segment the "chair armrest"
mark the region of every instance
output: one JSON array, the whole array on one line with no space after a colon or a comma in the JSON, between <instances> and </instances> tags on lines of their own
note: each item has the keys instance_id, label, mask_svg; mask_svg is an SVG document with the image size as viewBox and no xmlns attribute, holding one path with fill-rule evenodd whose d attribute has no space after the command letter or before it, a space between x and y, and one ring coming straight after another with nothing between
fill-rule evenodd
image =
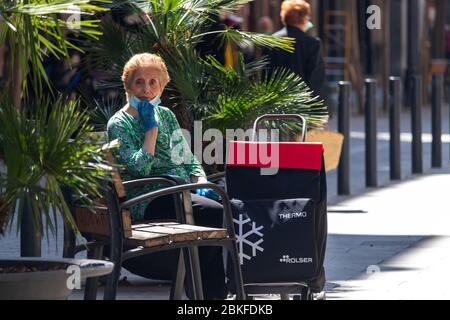
<instances>
[{"instance_id":1,"label":"chair armrest","mask_svg":"<svg viewBox=\"0 0 450 320\"><path fill-rule=\"evenodd\" d=\"M148 200L153 200L162 196L171 194L184 193L184 192L199 189L206 188L215 190L220 195L222 199L222 203L224 211L224 219L225 225L231 237L235 237L231 207L231 205L227 193L220 187L215 184L211 183L190 183L192 184L187 184L165 188L147 193L121 203L121 208L125 209Z\"/></svg>"},{"instance_id":2,"label":"chair armrest","mask_svg":"<svg viewBox=\"0 0 450 320\"><path fill-rule=\"evenodd\" d=\"M214 182L219 180L223 178L224 176L225 178L225 172L221 172L213 174L212 174L206 177L209 182Z\"/></svg>"},{"instance_id":3,"label":"chair armrest","mask_svg":"<svg viewBox=\"0 0 450 320\"><path fill-rule=\"evenodd\" d=\"M147 179L153 179L158 178L166 180L166 185L177 185L186 184L186 181L184 180L180 177L175 175L165 174L159 174L161 175L148 176L144 177L135 175L132 177L135 179L124 182L124 186L126 183L128 187L132 186L132 187L136 186L133 182L130 186L130 181L141 181ZM136 185L138 186L145 185L144 181L143 183L140 183ZM168 181L175 182L175 184L171 183L167 183L170 182ZM152 184L156 184L159 182L156 182ZM151 183L151 180L148 181Z\"/></svg>"},{"instance_id":4,"label":"chair armrest","mask_svg":"<svg viewBox=\"0 0 450 320\"><path fill-rule=\"evenodd\" d=\"M123 182L123 185L127 187L135 187L147 185L151 185L162 184L166 186L173 186L178 184L174 181L170 179L168 179L162 176L153 176L155 177L138 178L140 179L131 180Z\"/></svg>"},{"instance_id":5,"label":"chair armrest","mask_svg":"<svg viewBox=\"0 0 450 320\"><path fill-rule=\"evenodd\" d=\"M179 185L183 185L187 183L185 180L180 177L175 175L163 174L155 177L159 177L176 182Z\"/></svg>"}]
</instances>

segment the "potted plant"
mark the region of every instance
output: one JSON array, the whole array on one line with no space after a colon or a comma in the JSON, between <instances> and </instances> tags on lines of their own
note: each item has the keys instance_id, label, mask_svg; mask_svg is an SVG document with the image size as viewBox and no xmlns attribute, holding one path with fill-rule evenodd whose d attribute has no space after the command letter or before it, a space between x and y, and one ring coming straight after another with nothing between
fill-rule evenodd
<instances>
[{"instance_id":1,"label":"potted plant","mask_svg":"<svg viewBox=\"0 0 450 320\"><path fill-rule=\"evenodd\" d=\"M109 177L109 172L98 152L98 145L86 142L88 136L93 127L89 125L87 115L79 111L78 103L60 98L50 105L47 100L26 104L30 107L20 113L12 103L6 100L0 101L0 145L2 149L3 159L6 170L0 173L0 197L2 202L0 206L1 221L13 228L13 221L18 232L23 220L23 213L28 212L32 218L36 230L41 233L45 230L48 235L57 233L56 215L60 214L65 224L76 231L76 227L73 218L62 191L62 187L68 187L77 199L88 204L95 198L101 196L101 179ZM4 274L14 271L39 271L40 266L48 266L50 270L43 275L51 281L43 283L45 290L37 289L36 293L45 293L51 295L43 296L39 295L34 298L53 298L58 296L49 291L55 284L49 284L59 278L67 280L70 275L66 273L65 266L78 263L74 260L70 261L62 260L63 268L61 268L52 261L44 264L41 258L37 260L24 259L15 263L15 270L10 261L0 260L0 298L5 290L10 297L17 297L6 284L10 284L13 276ZM28 279L19 282L19 290L29 294L31 289L23 291L23 286L31 281L26 273L22 276ZM87 262L84 260L81 277L87 276ZM60 269L59 276L48 276L47 273L56 273ZM66 283L62 280L61 287L67 289ZM108 263L103 263L102 269L107 269ZM50 111L42 106L49 106Z\"/></svg>"},{"instance_id":2,"label":"potted plant","mask_svg":"<svg viewBox=\"0 0 450 320\"><path fill-rule=\"evenodd\" d=\"M101 276L111 273L114 265L113 263L101 260L85 259L56 259L26 258L19 261L16 259L0 259L0 300L58 300L67 299L73 289L81 287L81 280L87 278Z\"/></svg>"},{"instance_id":3,"label":"potted plant","mask_svg":"<svg viewBox=\"0 0 450 320\"><path fill-rule=\"evenodd\" d=\"M68 47L78 49L66 34L70 30L93 38L100 33L97 29L98 20L82 20L76 16L108 9L91 4L89 0L51 0L42 5L41 1L23 0L1 2L0 7L0 46L7 46L9 50L7 69L8 77L0 91L0 155L1 160L0 177L0 234L8 227L20 230L25 211L30 216L36 232L41 234L45 230L48 236L56 231L56 216L60 213L66 225L77 230L61 189L68 186L76 196L87 203L100 193L102 177L107 177L107 171L100 156L95 152L99 147L85 141L87 133L92 130L86 114L79 112L78 101L69 101L62 97L43 97L43 85L50 86L44 67L44 57L53 55L60 59L68 58ZM0 298L18 299L22 298L45 299L65 298L71 291L67 281L71 275L66 268L72 265L79 268L79 278L103 274L111 272L112 264L107 262L65 259L48 261L40 258L0 259ZM95 3L109 2L101 0ZM67 20L60 14L66 14Z\"/></svg>"}]
</instances>

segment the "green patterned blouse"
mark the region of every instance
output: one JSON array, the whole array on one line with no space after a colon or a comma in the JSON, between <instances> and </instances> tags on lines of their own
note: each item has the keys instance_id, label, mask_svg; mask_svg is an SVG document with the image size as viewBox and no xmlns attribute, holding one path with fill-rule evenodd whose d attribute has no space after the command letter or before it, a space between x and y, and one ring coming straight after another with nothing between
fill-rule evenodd
<instances>
[{"instance_id":1,"label":"green patterned blouse","mask_svg":"<svg viewBox=\"0 0 450 320\"><path fill-rule=\"evenodd\" d=\"M145 133L140 121L123 110L119 110L109 119L107 127L108 140L120 139L120 147L114 151L114 155L118 163L124 166L125 170L121 174L123 181L132 180L141 177L153 176L163 174L177 175L187 182L190 182L190 176L205 176L202 166L191 152L186 140L181 133L180 127L173 112L166 107L158 106L155 110L155 116L159 126L154 157L143 148L145 137ZM131 198L151 191L162 187L160 186L142 186L144 187L126 188L127 196ZM131 213L134 221L138 221L143 219L148 202L132 206Z\"/></svg>"}]
</instances>

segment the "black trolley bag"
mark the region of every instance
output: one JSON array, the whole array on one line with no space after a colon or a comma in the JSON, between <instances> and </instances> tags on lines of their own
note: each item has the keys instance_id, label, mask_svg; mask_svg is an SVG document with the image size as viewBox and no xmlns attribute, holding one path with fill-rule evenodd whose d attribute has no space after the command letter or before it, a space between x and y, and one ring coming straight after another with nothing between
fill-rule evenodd
<instances>
[{"instance_id":1,"label":"black trolley bag","mask_svg":"<svg viewBox=\"0 0 450 320\"><path fill-rule=\"evenodd\" d=\"M264 120L287 119L300 119L303 123L303 142L306 134L306 123L302 116L296 115L266 115L256 119L253 130L253 141L231 141L229 146L226 173L227 192L231 200L241 266L246 294L265 294L270 293L281 294L281 299L287 299L289 294L301 293L301 299L313 299L313 293L322 292L325 282L324 262L327 234L327 197L326 179L322 143L290 142L265 142L255 141L257 125Z\"/></svg>"}]
</instances>

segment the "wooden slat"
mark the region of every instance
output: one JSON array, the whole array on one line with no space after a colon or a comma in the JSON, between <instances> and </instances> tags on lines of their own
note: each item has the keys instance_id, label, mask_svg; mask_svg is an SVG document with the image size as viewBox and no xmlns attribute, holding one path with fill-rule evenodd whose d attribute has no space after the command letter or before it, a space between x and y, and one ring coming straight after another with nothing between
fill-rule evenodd
<instances>
[{"instance_id":1,"label":"wooden slat","mask_svg":"<svg viewBox=\"0 0 450 320\"><path fill-rule=\"evenodd\" d=\"M176 225L179 225L179 223L175 222L142 222L144 223L137 224L133 224L132 227L134 229L146 228L150 226L154 226L169 227Z\"/></svg>"},{"instance_id":2,"label":"wooden slat","mask_svg":"<svg viewBox=\"0 0 450 320\"><path fill-rule=\"evenodd\" d=\"M126 238L131 236L132 234L132 222L131 215L130 211L126 210L123 210L122 213L122 217L124 237Z\"/></svg>"},{"instance_id":3,"label":"wooden slat","mask_svg":"<svg viewBox=\"0 0 450 320\"><path fill-rule=\"evenodd\" d=\"M97 212L93 212L88 208L76 208L75 220L78 228L80 232L85 233L103 235L109 235L110 231L108 217L103 213Z\"/></svg>"},{"instance_id":4,"label":"wooden slat","mask_svg":"<svg viewBox=\"0 0 450 320\"><path fill-rule=\"evenodd\" d=\"M112 171L112 176L114 185L117 193L120 199L125 198L126 196L125 188L124 188L122 180L117 169L115 167ZM111 152L107 151L106 153L105 151L105 157L108 162L111 166L115 166L115 161L113 156Z\"/></svg>"},{"instance_id":5,"label":"wooden slat","mask_svg":"<svg viewBox=\"0 0 450 320\"><path fill-rule=\"evenodd\" d=\"M147 227L143 227L136 229L133 226L133 231L136 230L136 231L156 233L168 235L171 241L175 242L186 241L190 241L198 239L199 235L198 232L191 230L181 229L177 229L172 227L156 226L149 226Z\"/></svg>"},{"instance_id":6,"label":"wooden slat","mask_svg":"<svg viewBox=\"0 0 450 320\"><path fill-rule=\"evenodd\" d=\"M127 196L126 195L125 189L123 185L122 180L118 171L115 167L115 160L112 154L112 150L118 148L120 144L119 139L114 140L107 143L102 146L101 150L105 155L105 157L108 163L112 168L113 166L112 175L114 185L118 194L119 198L123 198Z\"/></svg>"},{"instance_id":7,"label":"wooden slat","mask_svg":"<svg viewBox=\"0 0 450 320\"><path fill-rule=\"evenodd\" d=\"M77 207L75 214L75 219L77 226L82 233L94 234L95 235L110 236L110 229L108 213L106 211L100 210L93 211L88 208ZM122 212L123 225L123 229L125 237L129 237L132 235L131 220L131 214L127 210Z\"/></svg>"},{"instance_id":8,"label":"wooden slat","mask_svg":"<svg viewBox=\"0 0 450 320\"><path fill-rule=\"evenodd\" d=\"M216 228L201 226L186 224L180 224L176 222L149 222L150 225L171 227L181 229L194 231L199 232L199 237L205 239L216 238L214 239L222 238L226 238L228 234L227 229L223 228ZM138 228L141 226L145 226L149 224L143 224L141 225L133 225L133 228Z\"/></svg>"},{"instance_id":9,"label":"wooden slat","mask_svg":"<svg viewBox=\"0 0 450 320\"><path fill-rule=\"evenodd\" d=\"M107 202L105 198L98 198L93 202L97 205L100 205L107 206Z\"/></svg>"},{"instance_id":10,"label":"wooden slat","mask_svg":"<svg viewBox=\"0 0 450 320\"><path fill-rule=\"evenodd\" d=\"M136 230L149 227L150 226L156 226L160 224L148 223L143 223L141 224L136 224L132 225L132 229L135 230Z\"/></svg>"},{"instance_id":11,"label":"wooden slat","mask_svg":"<svg viewBox=\"0 0 450 320\"><path fill-rule=\"evenodd\" d=\"M180 232L172 229L182 230L196 234L196 238L209 239L222 239L227 237L227 230L222 228L215 228L200 226L185 224L181 224L173 222L165 222L159 223L157 222L155 223L132 225L133 230L151 230L154 232L169 232L177 234ZM154 227L164 227L164 229L157 229Z\"/></svg>"},{"instance_id":12,"label":"wooden slat","mask_svg":"<svg viewBox=\"0 0 450 320\"><path fill-rule=\"evenodd\" d=\"M149 248L166 244L170 243L170 237L167 235L156 233L139 231L134 229L131 236L125 239L124 244L132 246L141 246Z\"/></svg>"},{"instance_id":13,"label":"wooden slat","mask_svg":"<svg viewBox=\"0 0 450 320\"><path fill-rule=\"evenodd\" d=\"M192 230L194 230L198 232L200 237L203 239L222 239L227 237L227 229L217 228L204 227L202 226L191 225L177 224L179 225L174 225L173 228Z\"/></svg>"}]
</instances>

